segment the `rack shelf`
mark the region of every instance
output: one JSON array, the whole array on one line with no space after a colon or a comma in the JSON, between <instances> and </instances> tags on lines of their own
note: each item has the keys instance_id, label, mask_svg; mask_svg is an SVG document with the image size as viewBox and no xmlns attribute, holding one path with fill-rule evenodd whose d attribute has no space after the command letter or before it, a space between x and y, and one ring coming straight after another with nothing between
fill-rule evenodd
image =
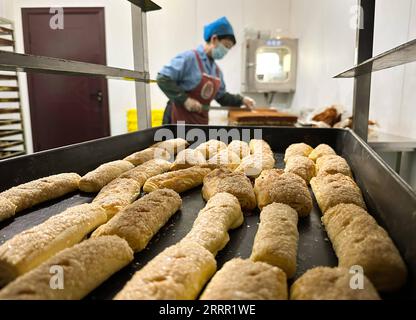
<instances>
[{"instance_id":1,"label":"rack shelf","mask_svg":"<svg viewBox=\"0 0 416 320\"><path fill-rule=\"evenodd\" d=\"M0 103L9 103L20 102L20 99L18 98L0 98Z\"/></svg>"},{"instance_id":2,"label":"rack shelf","mask_svg":"<svg viewBox=\"0 0 416 320\"><path fill-rule=\"evenodd\" d=\"M19 91L19 88L15 86L1 86L0 84L0 92L15 92Z\"/></svg>"},{"instance_id":3,"label":"rack shelf","mask_svg":"<svg viewBox=\"0 0 416 320\"><path fill-rule=\"evenodd\" d=\"M3 47L13 47L14 45L14 41L2 38L0 38L0 46Z\"/></svg>"},{"instance_id":4,"label":"rack shelf","mask_svg":"<svg viewBox=\"0 0 416 320\"><path fill-rule=\"evenodd\" d=\"M20 113L21 111L21 109L19 108L0 108L0 114L9 114Z\"/></svg>"},{"instance_id":5,"label":"rack shelf","mask_svg":"<svg viewBox=\"0 0 416 320\"><path fill-rule=\"evenodd\" d=\"M347 78L356 77L373 72L378 71L389 68L416 61L416 39L413 40L399 46L367 60L360 64L334 77L335 78Z\"/></svg>"},{"instance_id":6,"label":"rack shelf","mask_svg":"<svg viewBox=\"0 0 416 320\"><path fill-rule=\"evenodd\" d=\"M0 35L11 35L13 34L13 30L5 27L1 27L0 25Z\"/></svg>"},{"instance_id":7,"label":"rack shelf","mask_svg":"<svg viewBox=\"0 0 416 320\"><path fill-rule=\"evenodd\" d=\"M0 74L0 80L11 81L15 81L17 80L17 76L15 75L10 75Z\"/></svg>"},{"instance_id":8,"label":"rack shelf","mask_svg":"<svg viewBox=\"0 0 416 320\"><path fill-rule=\"evenodd\" d=\"M23 145L24 143L24 141L20 140L0 140L0 148L9 148L14 146Z\"/></svg>"},{"instance_id":9,"label":"rack shelf","mask_svg":"<svg viewBox=\"0 0 416 320\"><path fill-rule=\"evenodd\" d=\"M0 137L12 136L20 134L24 133L23 132L23 130L17 129L18 130L6 129L7 130L0 129Z\"/></svg>"},{"instance_id":10,"label":"rack shelf","mask_svg":"<svg viewBox=\"0 0 416 320\"><path fill-rule=\"evenodd\" d=\"M19 119L0 119L0 126L12 125L17 124L21 124L21 120Z\"/></svg>"},{"instance_id":11,"label":"rack shelf","mask_svg":"<svg viewBox=\"0 0 416 320\"><path fill-rule=\"evenodd\" d=\"M106 76L104 77L126 80L133 80L139 82L144 82L149 83L150 81L148 72L136 71L112 67L96 64L82 62L63 59L40 56L25 54L21 54L13 52L0 51L0 69L8 71L16 71L24 72L31 71L45 73L52 73L83 76Z\"/></svg>"},{"instance_id":12,"label":"rack shelf","mask_svg":"<svg viewBox=\"0 0 416 320\"><path fill-rule=\"evenodd\" d=\"M135 5L139 7L140 7L143 12L147 12L151 11L160 10L161 8L161 7L152 1L148 0L127 0L129 1Z\"/></svg>"},{"instance_id":13,"label":"rack shelf","mask_svg":"<svg viewBox=\"0 0 416 320\"><path fill-rule=\"evenodd\" d=\"M8 158L15 157L20 155L24 155L25 153L25 151L22 151L12 150L10 151L0 151L0 160L3 160Z\"/></svg>"}]
</instances>

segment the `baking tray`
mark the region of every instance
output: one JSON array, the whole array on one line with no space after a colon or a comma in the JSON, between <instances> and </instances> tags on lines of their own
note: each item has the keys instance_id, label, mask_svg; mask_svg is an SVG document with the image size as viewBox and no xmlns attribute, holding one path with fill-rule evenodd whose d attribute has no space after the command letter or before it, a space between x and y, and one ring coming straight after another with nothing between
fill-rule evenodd
<instances>
[{"instance_id":1,"label":"baking tray","mask_svg":"<svg viewBox=\"0 0 416 320\"><path fill-rule=\"evenodd\" d=\"M386 299L409 298L416 298L415 272L416 268L416 195L408 185L371 149L358 136L348 129L320 129L316 128L262 127L186 126L170 125L118 136L96 140L2 161L0 161L0 192L15 185L45 176L62 172L76 172L82 175L103 163L122 158L138 150L144 149L154 143L155 132L172 132L174 136L186 134L189 142L195 142L196 130L201 130L210 138L218 138L215 134L219 131L241 135L246 138L254 138L254 130L262 129L262 136L271 146L274 152L278 169L284 167L283 158L284 151L291 143L304 142L316 147L319 143L327 143L348 161L362 190L370 211L380 224L386 228L406 261L410 273L408 284L400 292L390 295L382 295ZM199 188L181 194L183 201L182 209L174 215L153 239L145 250L136 254L133 262L125 268L114 275L89 295L86 299L110 299L119 291L135 272L165 248L176 243L188 233L199 211L205 205ZM314 207L310 216L299 220L299 233L298 266L295 279L314 266L337 266L337 260L327 236L320 222L320 213L314 198ZM20 213L13 219L0 223L0 244L16 234L39 223L73 205L90 202L95 195L77 192ZM234 257L249 258L259 219L259 212L256 210L245 214L244 224L239 228L230 232L230 242L217 256L218 268Z\"/></svg>"}]
</instances>

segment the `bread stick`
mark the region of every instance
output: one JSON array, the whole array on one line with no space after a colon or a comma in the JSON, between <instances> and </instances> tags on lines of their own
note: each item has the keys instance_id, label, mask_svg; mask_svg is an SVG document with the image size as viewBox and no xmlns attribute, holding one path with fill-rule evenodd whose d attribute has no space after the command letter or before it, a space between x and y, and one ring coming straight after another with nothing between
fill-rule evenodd
<instances>
[{"instance_id":1,"label":"bread stick","mask_svg":"<svg viewBox=\"0 0 416 320\"><path fill-rule=\"evenodd\" d=\"M196 150L202 153L203 155L207 160L212 157L217 153L227 148L227 146L224 142L217 140L213 139L208 141L197 146L195 150Z\"/></svg>"},{"instance_id":2,"label":"bread stick","mask_svg":"<svg viewBox=\"0 0 416 320\"><path fill-rule=\"evenodd\" d=\"M313 149L311 153L310 151L309 158L315 162L320 157L327 155L336 155L335 151L328 145L326 144L320 144L314 149Z\"/></svg>"},{"instance_id":3,"label":"bread stick","mask_svg":"<svg viewBox=\"0 0 416 320\"><path fill-rule=\"evenodd\" d=\"M315 164L313 161L306 157L302 156L292 156L287 160L285 168L285 172L288 172L293 173L301 177L308 184L310 181L315 175Z\"/></svg>"},{"instance_id":4,"label":"bread stick","mask_svg":"<svg viewBox=\"0 0 416 320\"><path fill-rule=\"evenodd\" d=\"M234 170L237 172L242 172L249 177L254 178L258 177L264 169L265 170L274 168L275 162L274 157L267 153L257 153L248 156L242 159L240 165Z\"/></svg>"},{"instance_id":5,"label":"bread stick","mask_svg":"<svg viewBox=\"0 0 416 320\"><path fill-rule=\"evenodd\" d=\"M350 168L346 160L340 156L334 155L324 155L326 156L319 157L316 161L316 169L317 175L328 175L339 173L348 176L352 178L352 173Z\"/></svg>"},{"instance_id":6,"label":"bread stick","mask_svg":"<svg viewBox=\"0 0 416 320\"><path fill-rule=\"evenodd\" d=\"M185 169L194 166L200 166L208 164L205 158L202 154L202 153L194 149L185 149L177 154L176 158L174 162L171 167L172 171L176 170Z\"/></svg>"},{"instance_id":7,"label":"bread stick","mask_svg":"<svg viewBox=\"0 0 416 320\"><path fill-rule=\"evenodd\" d=\"M213 255L207 250L198 244L191 242L177 244L166 249L159 254L140 270L134 274L132 278L115 297L115 300L195 300L205 284L216 271L216 262Z\"/></svg>"},{"instance_id":8,"label":"bread stick","mask_svg":"<svg viewBox=\"0 0 416 320\"><path fill-rule=\"evenodd\" d=\"M264 207L260 214L260 223L254 241L252 253L250 259L254 261L261 261L280 268L285 272L288 278L291 278L295 275L298 243L299 235L297 227L298 215L296 211L287 205L279 203L273 203Z\"/></svg>"},{"instance_id":9,"label":"bread stick","mask_svg":"<svg viewBox=\"0 0 416 320\"><path fill-rule=\"evenodd\" d=\"M311 179L310 183L318 204L323 214L330 208L343 203L350 203L355 204L365 209L366 207L361 191L354 181L349 177L339 173L331 175L320 175Z\"/></svg>"},{"instance_id":10,"label":"bread stick","mask_svg":"<svg viewBox=\"0 0 416 320\"><path fill-rule=\"evenodd\" d=\"M288 291L285 273L278 268L262 262L254 262L250 260L244 260L237 258L229 261L215 274L200 297L201 300L288 300Z\"/></svg>"},{"instance_id":11,"label":"bread stick","mask_svg":"<svg viewBox=\"0 0 416 320\"><path fill-rule=\"evenodd\" d=\"M322 219L339 261L339 266L347 268L357 265L362 267L365 275L369 278L376 288L381 291L394 291L399 289L405 284L407 276L407 270L403 260L393 242L385 230L379 226L373 217L360 207L353 204L340 204L328 210L322 218Z\"/></svg>"},{"instance_id":12,"label":"bread stick","mask_svg":"<svg viewBox=\"0 0 416 320\"><path fill-rule=\"evenodd\" d=\"M284 162L286 163L290 157L297 156L301 156L308 157L309 155L313 150L313 148L307 144L303 143L294 143L296 144L292 144L286 149L284 157Z\"/></svg>"},{"instance_id":13,"label":"bread stick","mask_svg":"<svg viewBox=\"0 0 416 320\"><path fill-rule=\"evenodd\" d=\"M195 242L201 245L215 255L226 246L229 240L228 230L238 228L243 222L244 218L237 198L228 193L218 193L211 198L203 209L199 212L198 216L195 220L192 228L188 234L183 238L181 242Z\"/></svg>"},{"instance_id":14,"label":"bread stick","mask_svg":"<svg viewBox=\"0 0 416 320\"><path fill-rule=\"evenodd\" d=\"M248 146L247 142L238 140L233 140L227 147L228 150L233 152L235 153L242 159L247 156L251 153L249 145Z\"/></svg>"},{"instance_id":15,"label":"bread stick","mask_svg":"<svg viewBox=\"0 0 416 320\"><path fill-rule=\"evenodd\" d=\"M172 156L187 148L189 144L187 141L181 138L177 138L175 139L171 139L163 141L157 143L152 146L153 148L155 147L166 150Z\"/></svg>"},{"instance_id":16,"label":"bread stick","mask_svg":"<svg viewBox=\"0 0 416 320\"><path fill-rule=\"evenodd\" d=\"M191 189L196 187L202 184L204 178L212 169L194 166L189 168L180 170L174 171L169 172L155 176L147 180L143 187L143 190L148 193L158 189L165 189L163 188L171 189L179 193L184 192Z\"/></svg>"},{"instance_id":17,"label":"bread stick","mask_svg":"<svg viewBox=\"0 0 416 320\"><path fill-rule=\"evenodd\" d=\"M11 188L1 193L0 194L0 220L11 217L22 210L30 208L40 203L60 197L68 193L78 190L78 185L81 177L75 173L63 173L31 181ZM1 201L1 198L8 200L6 201Z\"/></svg>"},{"instance_id":18,"label":"bread stick","mask_svg":"<svg viewBox=\"0 0 416 320\"><path fill-rule=\"evenodd\" d=\"M353 289L350 284L353 274L349 273L349 269L341 268L317 267L309 270L294 282L290 290L290 299L293 300L381 300L376 290L370 281L364 276L362 289Z\"/></svg>"},{"instance_id":19,"label":"bread stick","mask_svg":"<svg viewBox=\"0 0 416 320\"><path fill-rule=\"evenodd\" d=\"M160 159L152 159L124 173L104 187L93 201L93 202L101 205L106 211L109 220L111 218L119 211L136 200L140 193L141 188L147 179L151 177L167 171L170 167L171 163L168 161Z\"/></svg>"},{"instance_id":20,"label":"bread stick","mask_svg":"<svg viewBox=\"0 0 416 320\"><path fill-rule=\"evenodd\" d=\"M135 166L141 165L142 164L148 161L155 159L169 160L172 156L164 149L155 147L151 147L134 153L124 158L123 160L128 161L134 165Z\"/></svg>"},{"instance_id":21,"label":"bread stick","mask_svg":"<svg viewBox=\"0 0 416 320\"><path fill-rule=\"evenodd\" d=\"M271 169L269 170L264 170L260 176L255 181L254 190L256 195L258 207L261 209L265 206L274 202L286 204L290 206L298 212L299 217L308 216L312 209L312 199L305 181L298 176L292 173L285 172L279 169Z\"/></svg>"},{"instance_id":22,"label":"bread stick","mask_svg":"<svg viewBox=\"0 0 416 320\"><path fill-rule=\"evenodd\" d=\"M98 226L105 223L107 217L105 211L101 206L93 204L84 204L72 207L38 225L18 234L0 246L0 287L36 267L51 257L58 252L75 244L81 241L84 237Z\"/></svg>"},{"instance_id":23,"label":"bread stick","mask_svg":"<svg viewBox=\"0 0 416 320\"><path fill-rule=\"evenodd\" d=\"M144 196L123 209L115 216L105 224L101 226L93 232L92 237L97 237L109 235L116 235L126 240L132 249L136 252L143 250L151 239L168 220L174 213L178 211L181 205L182 201L179 195L172 190L166 189L161 189L155 191L150 194Z\"/></svg>"},{"instance_id":24,"label":"bread stick","mask_svg":"<svg viewBox=\"0 0 416 320\"><path fill-rule=\"evenodd\" d=\"M212 171L212 172L205 176L202 190L203 198L207 201L217 193L226 192L236 196L243 210L253 210L256 206L256 199L251 181L241 172L233 172L230 170L225 168L221 168Z\"/></svg>"},{"instance_id":25,"label":"bread stick","mask_svg":"<svg viewBox=\"0 0 416 320\"><path fill-rule=\"evenodd\" d=\"M225 167L229 168L229 169L233 170L238 167L241 161L240 157L235 153L234 152L229 150L230 149L224 149L219 152L212 157L208 160L208 164L212 166L212 168Z\"/></svg>"},{"instance_id":26,"label":"bread stick","mask_svg":"<svg viewBox=\"0 0 416 320\"><path fill-rule=\"evenodd\" d=\"M94 170L89 172L80 179L79 186L79 190L86 192L96 192L100 191L103 187L116 178L124 172L134 168L133 164L127 161L121 160L109 162L101 165Z\"/></svg>"},{"instance_id":27,"label":"bread stick","mask_svg":"<svg viewBox=\"0 0 416 320\"><path fill-rule=\"evenodd\" d=\"M0 291L0 299L17 300L77 300L83 298L113 274L125 266L133 260L133 253L126 241L116 236L107 236L94 239L88 239L70 248L65 249L57 254L34 269L23 275ZM59 276L59 271L62 272L62 288L57 288L51 287L51 283L55 285L53 277Z\"/></svg>"}]
</instances>

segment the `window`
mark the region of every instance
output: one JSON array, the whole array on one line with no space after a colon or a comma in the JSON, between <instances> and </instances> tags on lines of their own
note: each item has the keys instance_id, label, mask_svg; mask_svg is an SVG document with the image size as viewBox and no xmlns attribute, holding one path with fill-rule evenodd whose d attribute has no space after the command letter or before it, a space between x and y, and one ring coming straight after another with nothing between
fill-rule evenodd
<instances>
[{"instance_id":1,"label":"window","mask_svg":"<svg viewBox=\"0 0 416 320\"><path fill-rule=\"evenodd\" d=\"M260 47L256 52L256 80L260 82L283 82L288 80L291 67L291 56L290 49L285 47Z\"/></svg>"}]
</instances>

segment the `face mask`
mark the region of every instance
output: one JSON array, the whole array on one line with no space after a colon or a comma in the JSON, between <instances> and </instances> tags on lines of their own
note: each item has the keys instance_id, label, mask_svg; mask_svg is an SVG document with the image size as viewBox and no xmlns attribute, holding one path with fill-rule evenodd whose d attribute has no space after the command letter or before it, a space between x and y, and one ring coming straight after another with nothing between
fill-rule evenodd
<instances>
[{"instance_id":1,"label":"face mask","mask_svg":"<svg viewBox=\"0 0 416 320\"><path fill-rule=\"evenodd\" d=\"M225 47L222 43L219 43L217 47L213 48L212 53L212 55L213 59L218 60L222 59L227 53L228 53L229 49Z\"/></svg>"}]
</instances>

